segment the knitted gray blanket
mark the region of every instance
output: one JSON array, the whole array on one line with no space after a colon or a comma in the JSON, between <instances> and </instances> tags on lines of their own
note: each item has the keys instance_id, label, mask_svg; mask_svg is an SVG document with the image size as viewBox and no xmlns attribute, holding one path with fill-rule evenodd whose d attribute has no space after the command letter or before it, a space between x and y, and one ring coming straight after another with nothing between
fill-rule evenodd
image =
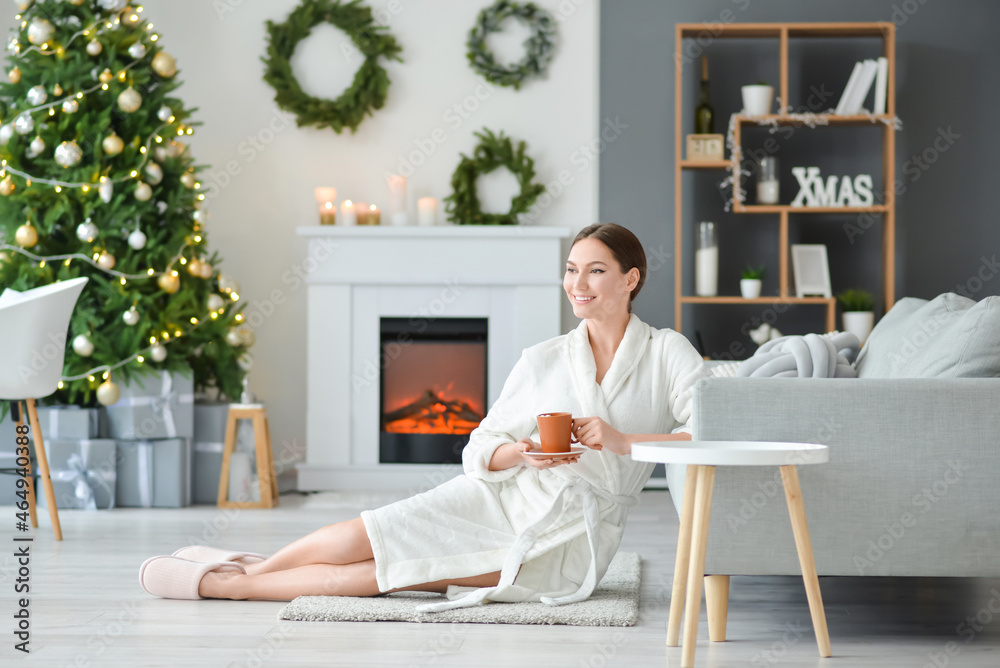
<instances>
[{"instance_id":1,"label":"knitted gray blanket","mask_svg":"<svg viewBox=\"0 0 1000 668\"><path fill-rule=\"evenodd\" d=\"M834 332L827 334L813 334L784 336L767 342L758 349L753 356L743 362L736 371L736 377L781 377L852 378L858 376L852 364L859 351L860 342L854 334L847 332Z\"/></svg>"}]
</instances>

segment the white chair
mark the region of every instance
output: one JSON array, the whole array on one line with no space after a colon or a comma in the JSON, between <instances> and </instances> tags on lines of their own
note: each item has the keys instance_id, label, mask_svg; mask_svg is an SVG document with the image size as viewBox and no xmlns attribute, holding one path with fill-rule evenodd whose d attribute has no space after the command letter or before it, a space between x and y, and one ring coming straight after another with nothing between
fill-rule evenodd
<instances>
[{"instance_id":1,"label":"white chair","mask_svg":"<svg viewBox=\"0 0 1000 668\"><path fill-rule=\"evenodd\" d=\"M70 318L76 303L88 279L81 277L44 286L23 292L7 289L0 296L0 400L10 400L13 418L19 426L24 424L19 402L25 402L30 423L40 475L44 488L56 540L62 540L61 528L42 435L34 401L56 391L62 376L66 341ZM28 501L32 527L38 527L35 505L35 492L33 478L28 476ZM7 469L2 472L11 473L15 470Z\"/></svg>"}]
</instances>

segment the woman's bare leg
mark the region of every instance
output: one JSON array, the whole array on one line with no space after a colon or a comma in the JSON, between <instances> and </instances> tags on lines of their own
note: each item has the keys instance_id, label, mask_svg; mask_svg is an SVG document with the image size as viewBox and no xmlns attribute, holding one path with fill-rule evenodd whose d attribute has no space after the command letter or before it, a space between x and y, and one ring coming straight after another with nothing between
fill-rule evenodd
<instances>
[{"instance_id":1,"label":"woman's bare leg","mask_svg":"<svg viewBox=\"0 0 1000 668\"><path fill-rule=\"evenodd\" d=\"M205 575L199 587L199 595L208 598L222 598L240 600L291 600L299 596L321 595L332 596L372 596L380 594L375 577L375 561L371 560L345 564L310 564L279 571L245 575L231 572L220 573L212 572ZM499 582L500 572L464 578L444 580L395 589L389 591L427 591L445 593L449 584L478 587L494 586Z\"/></svg>"},{"instance_id":2,"label":"woman's bare leg","mask_svg":"<svg viewBox=\"0 0 1000 668\"><path fill-rule=\"evenodd\" d=\"M358 518L327 526L313 532L286 546L264 561L244 566L249 575L260 575L312 565L325 564L343 565L373 560L373 552L362 518Z\"/></svg>"}]
</instances>

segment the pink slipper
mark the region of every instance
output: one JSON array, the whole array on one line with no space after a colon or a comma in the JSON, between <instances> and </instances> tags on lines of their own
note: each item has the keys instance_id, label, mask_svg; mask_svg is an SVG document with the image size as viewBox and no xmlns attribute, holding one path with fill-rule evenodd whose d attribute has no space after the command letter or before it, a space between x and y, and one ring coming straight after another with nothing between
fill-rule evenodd
<instances>
[{"instance_id":1,"label":"pink slipper","mask_svg":"<svg viewBox=\"0 0 1000 668\"><path fill-rule=\"evenodd\" d=\"M178 549L171 556L198 562L236 562L245 566L265 560L266 556L256 553L232 551L201 545L193 545Z\"/></svg>"},{"instance_id":2,"label":"pink slipper","mask_svg":"<svg viewBox=\"0 0 1000 668\"><path fill-rule=\"evenodd\" d=\"M246 573L242 566L233 562L201 563L171 556L155 556L148 559L141 565L139 577L140 584L146 592L162 598L194 600L204 598L198 594L200 582L206 573L217 570L221 572L234 571L244 574Z\"/></svg>"}]
</instances>

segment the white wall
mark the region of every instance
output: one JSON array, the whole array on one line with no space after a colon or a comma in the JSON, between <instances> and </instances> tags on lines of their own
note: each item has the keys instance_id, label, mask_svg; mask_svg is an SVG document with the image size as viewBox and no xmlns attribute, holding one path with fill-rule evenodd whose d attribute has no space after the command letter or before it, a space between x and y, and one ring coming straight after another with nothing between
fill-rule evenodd
<instances>
[{"instance_id":1,"label":"white wall","mask_svg":"<svg viewBox=\"0 0 1000 668\"><path fill-rule=\"evenodd\" d=\"M598 0L541 0L537 3L558 15L560 43L546 80L533 82L519 90L489 86L466 65L465 38L485 0L371 0L369 6L389 19L388 27L403 48L403 62L386 65L391 81L387 105L362 123L356 134L297 128L273 101L274 90L262 80L266 20L283 21L297 0L146 0L144 15L161 35L160 45L176 57L184 85L177 92L203 124L189 140L197 163L211 166L201 174L202 183L218 185L208 208L212 216L207 226L209 246L224 258L223 270L241 282L248 317L258 310L266 316L257 331L250 388L267 403L276 458L286 447L303 448L305 429L305 289L295 273L303 268L306 246L295 227L319 223L312 192L315 186L332 185L342 197L388 206L384 172L398 172L405 160L416 167L408 183L413 218L417 196L445 197L460 152L470 153L475 144L474 131L487 127L526 141L541 182L553 182L563 170L573 181L540 215L538 224L566 226L576 230L597 220L597 162L587 147L598 134ZM310 92L335 97L351 79L361 58L348 59L340 48L343 34L323 27L296 54L298 76ZM496 42L496 51L517 59L526 30L514 23ZM495 177L481 189L487 202L501 201L510 183ZM564 305L564 331L577 323ZM511 272L517 272L517 258L494 258L510 264ZM14 7L2 19L12 27Z\"/></svg>"}]
</instances>

